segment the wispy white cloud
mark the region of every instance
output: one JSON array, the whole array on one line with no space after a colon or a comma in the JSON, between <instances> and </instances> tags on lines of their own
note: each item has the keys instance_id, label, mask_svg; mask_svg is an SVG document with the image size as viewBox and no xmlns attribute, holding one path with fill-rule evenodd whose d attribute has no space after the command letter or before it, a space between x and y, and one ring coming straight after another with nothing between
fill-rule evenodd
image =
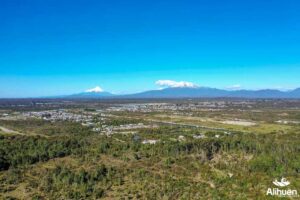
<instances>
[{"instance_id":1,"label":"wispy white cloud","mask_svg":"<svg viewBox=\"0 0 300 200\"><path fill-rule=\"evenodd\" d=\"M181 81L165 80L159 80L155 82L156 85L164 87L178 87L185 88L183 87L191 88L195 88L199 87L198 85L191 82Z\"/></svg>"},{"instance_id":2,"label":"wispy white cloud","mask_svg":"<svg viewBox=\"0 0 300 200\"><path fill-rule=\"evenodd\" d=\"M100 87L98 86L94 87L96 88L92 88L85 91L86 92L93 92L97 93L105 91Z\"/></svg>"},{"instance_id":3,"label":"wispy white cloud","mask_svg":"<svg viewBox=\"0 0 300 200\"><path fill-rule=\"evenodd\" d=\"M231 90L238 90L242 88L243 87L239 84L234 84L236 85L227 86L226 89Z\"/></svg>"}]
</instances>

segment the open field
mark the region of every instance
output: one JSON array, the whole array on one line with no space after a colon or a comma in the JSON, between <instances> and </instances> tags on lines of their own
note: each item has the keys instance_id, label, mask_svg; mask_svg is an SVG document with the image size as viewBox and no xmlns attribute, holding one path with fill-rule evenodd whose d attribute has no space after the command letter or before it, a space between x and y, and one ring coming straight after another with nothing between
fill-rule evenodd
<instances>
[{"instance_id":1,"label":"open field","mask_svg":"<svg viewBox=\"0 0 300 200\"><path fill-rule=\"evenodd\" d=\"M123 102L83 101L56 102L52 100L34 105L26 101L0 104L0 194L0 199L278 199L266 194L267 189L273 186L272 180L284 177L290 181L289 189L300 189L300 125L294 122L300 121L300 101L224 100L158 100L154 101L136 100L127 100Z\"/></svg>"}]
</instances>

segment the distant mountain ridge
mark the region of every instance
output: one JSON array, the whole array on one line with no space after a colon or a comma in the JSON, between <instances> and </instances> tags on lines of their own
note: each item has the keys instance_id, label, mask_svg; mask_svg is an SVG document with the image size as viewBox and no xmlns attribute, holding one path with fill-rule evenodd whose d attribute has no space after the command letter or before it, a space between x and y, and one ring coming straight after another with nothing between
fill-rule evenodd
<instances>
[{"instance_id":1,"label":"distant mountain ridge","mask_svg":"<svg viewBox=\"0 0 300 200\"><path fill-rule=\"evenodd\" d=\"M127 95L128 97L135 98L217 98L221 97L238 98L300 98L300 88L290 91L284 91L267 89L261 90L225 90L213 88L201 87L196 88L168 88L161 90L153 90L131 95Z\"/></svg>"},{"instance_id":2,"label":"distant mountain ridge","mask_svg":"<svg viewBox=\"0 0 300 200\"><path fill-rule=\"evenodd\" d=\"M123 95L115 95L108 92L100 91L102 92L85 92L77 94L66 96L63 98L121 98L119 99L126 98L185 98L223 98L221 97L228 98L296 98L300 98L300 87L294 90L288 91L282 91L273 89L253 90L226 90L214 88L204 87L191 88L187 87L170 87L172 88L167 88L159 90L152 90L139 93Z\"/></svg>"},{"instance_id":3,"label":"distant mountain ridge","mask_svg":"<svg viewBox=\"0 0 300 200\"><path fill-rule=\"evenodd\" d=\"M70 98L77 99L84 98L82 99L97 98L110 97L114 96L114 95L108 92L104 92L104 91L102 92L84 92L76 94L66 96L63 98Z\"/></svg>"}]
</instances>

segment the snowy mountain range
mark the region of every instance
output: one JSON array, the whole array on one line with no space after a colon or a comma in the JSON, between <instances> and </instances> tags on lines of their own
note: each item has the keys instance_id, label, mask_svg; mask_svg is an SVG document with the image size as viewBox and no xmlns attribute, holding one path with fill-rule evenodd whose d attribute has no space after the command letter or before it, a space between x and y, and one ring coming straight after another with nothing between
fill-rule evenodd
<instances>
[{"instance_id":1,"label":"snowy mountain range","mask_svg":"<svg viewBox=\"0 0 300 200\"><path fill-rule=\"evenodd\" d=\"M273 89L253 90L227 90L214 88L204 87L172 87L156 90L152 90L139 93L122 95L117 95L104 91L99 87L80 93L66 96L64 98L84 99L93 98L150 98L223 98L221 97L228 98L300 98L300 87L294 90L288 91L282 91Z\"/></svg>"}]
</instances>

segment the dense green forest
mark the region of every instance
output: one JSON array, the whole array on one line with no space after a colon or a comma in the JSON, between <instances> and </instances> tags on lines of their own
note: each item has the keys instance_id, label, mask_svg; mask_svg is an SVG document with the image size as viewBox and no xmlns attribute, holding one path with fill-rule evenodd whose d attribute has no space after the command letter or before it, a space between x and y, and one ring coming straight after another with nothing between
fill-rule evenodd
<instances>
[{"instance_id":1,"label":"dense green forest","mask_svg":"<svg viewBox=\"0 0 300 200\"><path fill-rule=\"evenodd\" d=\"M207 138L193 140L192 135L202 132L194 129L175 127L164 127L149 129L143 129L134 134L125 135L121 134L110 137L98 134L75 123L56 123L31 121L23 122L6 121L1 123L7 126L12 126L25 130L32 130L36 128L37 135L12 135L0 134L0 171L1 198L14 199L97 199L101 198L114 199L251 199L260 199L273 198L265 196L266 186L271 186L274 177L288 177L293 187L299 188L300 158L300 133L276 134L248 134L237 132L217 138L213 135L222 133L206 131ZM141 139L156 139L161 141L154 145L141 143ZM181 135L185 136L184 142L176 139Z\"/></svg>"}]
</instances>

